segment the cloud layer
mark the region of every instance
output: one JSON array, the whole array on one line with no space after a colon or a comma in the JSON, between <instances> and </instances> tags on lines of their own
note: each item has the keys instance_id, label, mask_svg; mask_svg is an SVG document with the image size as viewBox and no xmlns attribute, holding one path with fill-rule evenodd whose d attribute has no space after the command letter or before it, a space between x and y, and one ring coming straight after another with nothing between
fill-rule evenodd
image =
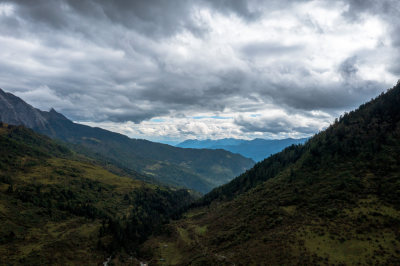
<instances>
[{"instance_id":1,"label":"cloud layer","mask_svg":"<svg viewBox=\"0 0 400 266\"><path fill-rule=\"evenodd\" d=\"M16 94L33 105L43 109L53 107L73 120L104 127L136 137L158 140L171 140L191 138L256 137L299 137L308 136L324 128L341 112L351 109L375 96L395 83L400 72L400 3L394 0L372 1L295 1L183 0L165 1L161 0L113 1L102 0L0 1L0 87Z\"/></svg>"}]
</instances>

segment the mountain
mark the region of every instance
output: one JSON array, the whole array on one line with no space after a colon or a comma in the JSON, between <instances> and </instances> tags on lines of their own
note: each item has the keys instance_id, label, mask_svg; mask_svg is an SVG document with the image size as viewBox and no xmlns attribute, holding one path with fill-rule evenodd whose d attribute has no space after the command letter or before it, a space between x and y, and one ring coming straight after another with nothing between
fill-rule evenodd
<instances>
[{"instance_id":1,"label":"mountain","mask_svg":"<svg viewBox=\"0 0 400 266\"><path fill-rule=\"evenodd\" d=\"M11 124L24 125L42 134L71 144L71 148L87 156L131 170L138 172L160 183L180 187L185 187L205 193L217 186L225 183L254 165L253 161L237 154L221 150L208 150L184 149L140 139L131 139L126 136L99 128L95 128L73 122L53 109L48 112L39 110L31 106L18 97L0 90L0 121Z\"/></svg>"},{"instance_id":2,"label":"mountain","mask_svg":"<svg viewBox=\"0 0 400 266\"><path fill-rule=\"evenodd\" d=\"M100 265L108 256L117 251L132 255L139 245L165 222L175 215L178 210L194 200L188 190L175 190L149 184L136 180L136 176L121 176L111 173L94 161L77 154L47 137L36 133L22 126L12 126L0 122L0 252L1 264L8 265Z\"/></svg>"},{"instance_id":3,"label":"mountain","mask_svg":"<svg viewBox=\"0 0 400 266\"><path fill-rule=\"evenodd\" d=\"M44 129L47 124L46 118L43 116L41 111L32 107L19 98L9 93L6 93L0 89L0 121L15 125L24 125L30 128L39 128Z\"/></svg>"},{"instance_id":4,"label":"mountain","mask_svg":"<svg viewBox=\"0 0 400 266\"><path fill-rule=\"evenodd\" d=\"M210 139L204 140L187 140L175 146L183 148L212 149L223 149L231 152L240 154L257 162L263 160L271 155L281 151L285 148L291 145L296 144L302 144L306 142L307 138L295 139L290 138L284 139L278 139L268 140L264 139L244 140L240 139L226 138L227 139L211 140Z\"/></svg>"},{"instance_id":5,"label":"mountain","mask_svg":"<svg viewBox=\"0 0 400 266\"><path fill-rule=\"evenodd\" d=\"M244 142L246 142L246 140L237 139L231 138L224 138L226 139L210 140L212 139L200 140L192 139L186 140L176 145L177 147L186 148L207 149L216 149L216 146L235 146L240 144Z\"/></svg>"},{"instance_id":6,"label":"mountain","mask_svg":"<svg viewBox=\"0 0 400 266\"><path fill-rule=\"evenodd\" d=\"M142 248L143 254L151 264L156 264L161 257L165 264L182 265L323 265L400 265L400 81L396 86L355 110L342 116L324 131L317 134L303 145L293 145L259 163L227 184L213 190L202 198L177 221L173 221L164 229L166 233L150 238Z\"/></svg>"}]
</instances>

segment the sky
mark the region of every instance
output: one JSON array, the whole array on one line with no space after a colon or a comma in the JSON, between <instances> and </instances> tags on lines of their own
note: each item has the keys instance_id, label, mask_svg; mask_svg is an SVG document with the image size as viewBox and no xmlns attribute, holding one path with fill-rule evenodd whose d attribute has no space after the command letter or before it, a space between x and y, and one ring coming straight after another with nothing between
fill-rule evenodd
<instances>
[{"instance_id":1,"label":"sky","mask_svg":"<svg viewBox=\"0 0 400 266\"><path fill-rule=\"evenodd\" d=\"M400 1L394 0L299 1L285 0L114 0L0 0L0 88L18 96L39 109L48 110L52 107L74 121L122 133L131 137L171 143L187 139L256 138L297 138L310 136L325 128L344 112L349 111L395 85L400 75Z\"/></svg>"}]
</instances>

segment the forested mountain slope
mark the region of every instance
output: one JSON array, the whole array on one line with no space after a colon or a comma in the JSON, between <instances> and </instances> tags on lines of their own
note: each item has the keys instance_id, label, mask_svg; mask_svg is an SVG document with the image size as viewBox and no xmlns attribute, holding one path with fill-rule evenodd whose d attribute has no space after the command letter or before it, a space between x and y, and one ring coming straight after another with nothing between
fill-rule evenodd
<instances>
[{"instance_id":1,"label":"forested mountain slope","mask_svg":"<svg viewBox=\"0 0 400 266\"><path fill-rule=\"evenodd\" d=\"M24 125L50 137L73 144L72 148L88 156L102 160L106 160L123 168L130 169L151 177L161 183L181 187L191 188L203 193L210 191L214 187L226 183L239 174L253 166L253 161L240 155L221 150L207 150L185 149L139 139L132 139L120 134L101 129L75 123L53 109L48 112L42 111L32 107L19 98L9 93L0 90L0 121L11 124Z\"/></svg>"},{"instance_id":2,"label":"forested mountain slope","mask_svg":"<svg viewBox=\"0 0 400 266\"><path fill-rule=\"evenodd\" d=\"M78 155L48 138L23 127L0 124L0 264L9 265L99 265L110 255L116 251L133 256L138 246L147 236L160 228L161 224L169 220L181 208L192 202L193 198L187 190L174 190L147 184L132 177L122 177L111 173L91 160Z\"/></svg>"},{"instance_id":3,"label":"forested mountain slope","mask_svg":"<svg viewBox=\"0 0 400 266\"><path fill-rule=\"evenodd\" d=\"M330 127L314 136L304 145L293 146L257 164L253 168L229 183L210 192L185 214L186 218L173 222L168 226L169 234L153 238L147 242L143 250L151 262L156 263L155 259L162 257L167 263L180 265L197 264L212 264L216 265L247 264L291 265L296 264L329 264L396 265L400 263L400 84L398 83L394 88L336 120Z\"/></svg>"}]
</instances>

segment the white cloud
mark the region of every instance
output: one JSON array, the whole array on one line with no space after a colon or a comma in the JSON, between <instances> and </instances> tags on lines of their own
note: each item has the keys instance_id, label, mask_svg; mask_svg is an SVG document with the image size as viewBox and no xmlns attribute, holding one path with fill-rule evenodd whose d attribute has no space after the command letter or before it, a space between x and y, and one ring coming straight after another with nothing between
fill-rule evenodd
<instances>
[{"instance_id":1,"label":"white cloud","mask_svg":"<svg viewBox=\"0 0 400 266\"><path fill-rule=\"evenodd\" d=\"M10 16L14 13L14 9L13 5L6 3L0 3L0 16Z\"/></svg>"}]
</instances>

